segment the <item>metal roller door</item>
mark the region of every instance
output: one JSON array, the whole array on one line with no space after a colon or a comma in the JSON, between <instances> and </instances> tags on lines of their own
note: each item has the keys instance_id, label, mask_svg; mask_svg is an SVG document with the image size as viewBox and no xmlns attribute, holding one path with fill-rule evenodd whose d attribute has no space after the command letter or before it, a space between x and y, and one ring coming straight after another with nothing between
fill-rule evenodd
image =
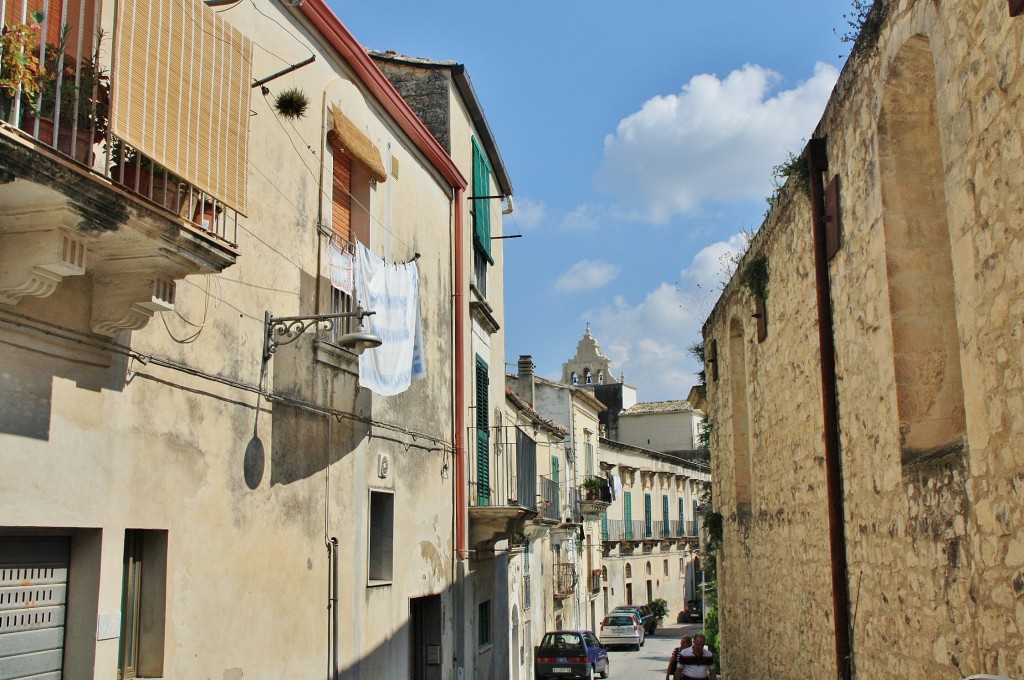
<instances>
[{"instance_id":1,"label":"metal roller door","mask_svg":"<svg viewBox=\"0 0 1024 680\"><path fill-rule=\"evenodd\" d=\"M58 537L0 537L0 680L28 678L35 680L60 680L63 656L65 609L69 560L69 539Z\"/></svg>"}]
</instances>

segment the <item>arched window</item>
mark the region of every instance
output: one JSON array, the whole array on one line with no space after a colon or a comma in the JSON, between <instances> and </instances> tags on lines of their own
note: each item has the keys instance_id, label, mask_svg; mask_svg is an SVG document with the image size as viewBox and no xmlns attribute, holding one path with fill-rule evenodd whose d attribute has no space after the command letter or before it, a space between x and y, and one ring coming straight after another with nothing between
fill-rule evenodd
<instances>
[{"instance_id":1,"label":"arched window","mask_svg":"<svg viewBox=\"0 0 1024 680\"><path fill-rule=\"evenodd\" d=\"M745 367L745 348L742 324L737 318L733 318L730 325L729 352L729 375L732 406L732 431L733 439L736 512L745 515L751 511L751 459L749 437L747 386Z\"/></svg>"},{"instance_id":2,"label":"arched window","mask_svg":"<svg viewBox=\"0 0 1024 680\"><path fill-rule=\"evenodd\" d=\"M584 369L584 380L585 384L592 384L592 378L591 373L589 369Z\"/></svg>"},{"instance_id":3,"label":"arched window","mask_svg":"<svg viewBox=\"0 0 1024 680\"><path fill-rule=\"evenodd\" d=\"M890 315L894 356L895 388L903 463L930 457L931 453L962 450L966 426L955 298L950 229L948 224L941 136L936 113L935 74L930 43L924 36L914 36L901 48L894 62L893 74L884 90L879 124L879 158Z\"/></svg>"},{"instance_id":4,"label":"arched window","mask_svg":"<svg viewBox=\"0 0 1024 680\"><path fill-rule=\"evenodd\" d=\"M625 578L629 579L632 578L632 571L631 566L628 562L625 566Z\"/></svg>"},{"instance_id":5,"label":"arched window","mask_svg":"<svg viewBox=\"0 0 1024 680\"><path fill-rule=\"evenodd\" d=\"M579 378L577 373L572 371L571 376L571 382L574 386L579 384Z\"/></svg>"},{"instance_id":6,"label":"arched window","mask_svg":"<svg viewBox=\"0 0 1024 680\"><path fill-rule=\"evenodd\" d=\"M598 384L604 384L605 380L605 375L603 371L599 371L598 374Z\"/></svg>"},{"instance_id":7,"label":"arched window","mask_svg":"<svg viewBox=\"0 0 1024 680\"><path fill-rule=\"evenodd\" d=\"M645 565L645 574L649 577L652 573L651 561L647 561Z\"/></svg>"},{"instance_id":8,"label":"arched window","mask_svg":"<svg viewBox=\"0 0 1024 680\"><path fill-rule=\"evenodd\" d=\"M608 578L608 573L606 565L605 567L602 567L601 572L601 578L603 582L607 582Z\"/></svg>"}]
</instances>

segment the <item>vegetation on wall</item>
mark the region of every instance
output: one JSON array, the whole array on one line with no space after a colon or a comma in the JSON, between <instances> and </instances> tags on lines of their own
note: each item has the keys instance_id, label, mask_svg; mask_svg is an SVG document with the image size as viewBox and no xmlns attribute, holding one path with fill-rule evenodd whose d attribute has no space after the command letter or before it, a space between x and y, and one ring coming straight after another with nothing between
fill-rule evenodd
<instances>
[{"instance_id":1,"label":"vegetation on wall","mask_svg":"<svg viewBox=\"0 0 1024 680\"><path fill-rule=\"evenodd\" d=\"M851 0L851 10L843 15L849 28L839 36L842 42L853 44L855 50L860 49L871 49L876 47L881 27L885 20L888 10L887 2L883 0Z\"/></svg>"},{"instance_id":2,"label":"vegetation on wall","mask_svg":"<svg viewBox=\"0 0 1024 680\"><path fill-rule=\"evenodd\" d=\"M290 88L279 93L275 99L274 106L280 115L289 119L296 119L304 116L308 108L310 102L308 97L303 90L296 88Z\"/></svg>"},{"instance_id":3,"label":"vegetation on wall","mask_svg":"<svg viewBox=\"0 0 1024 680\"><path fill-rule=\"evenodd\" d=\"M763 300L767 300L769 279L769 268L768 259L764 256L757 256L747 263L740 275L740 282L757 297Z\"/></svg>"}]
</instances>

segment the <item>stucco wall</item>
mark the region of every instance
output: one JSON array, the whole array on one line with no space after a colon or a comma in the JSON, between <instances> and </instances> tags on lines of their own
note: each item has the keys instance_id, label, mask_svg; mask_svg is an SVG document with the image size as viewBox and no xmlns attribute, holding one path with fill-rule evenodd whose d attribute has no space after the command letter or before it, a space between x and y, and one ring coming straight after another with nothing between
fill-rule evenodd
<instances>
[{"instance_id":1,"label":"stucco wall","mask_svg":"<svg viewBox=\"0 0 1024 680\"><path fill-rule=\"evenodd\" d=\"M848 62L814 137L827 138L828 180L839 174L843 243L829 266L833 307L853 658L857 677L955 678L983 672L1019 677L1024 672L1023 545L1017 538L1024 517L1021 490L1024 468L1017 453L1024 426L1018 417L1024 398L1021 290L1024 279L1024 242L1018 228L1024 208L1018 187L1021 181L1021 53L1024 25L1002 2L936 3L905 1L892 3L875 49L860 50ZM751 294L733 277L704 327L705 344L718 343L718 378L708 383L716 507L726 518L719 568L723 658L728 677L827 677L835 668L824 464L823 431L809 201L791 180L781 203L761 228L739 270L759 255L769 259L768 338L756 341ZM909 440L908 372L921 371L917 380L937 380L936 396L955 383L949 357L960 360L963 445L927 458L916 455ZM922 330L953 323L955 344L928 364L906 351L922 341L895 321L906 308L927 314L942 307L941 293L922 287L936 277L951 280L952 300L944 317L930 316ZM918 250L917 263L899 259L900 230L917 214L946 225L933 241L945 246L949 275L941 276L941 250ZM899 273L923 261L921 278L907 285ZM749 474L750 512L740 504L743 474ZM924 208L900 213L900 204ZM737 425L745 410L749 428ZM906 289L923 291L907 300Z\"/></svg>"},{"instance_id":2,"label":"stucco wall","mask_svg":"<svg viewBox=\"0 0 1024 680\"><path fill-rule=\"evenodd\" d=\"M335 57L315 46L317 61L270 85L273 93L293 84L304 89L313 102L305 118L283 124L257 89L252 100L248 216L239 218L239 263L219 275L191 277L178 283L176 312L157 316L143 330L117 338L141 353L183 364L190 372L112 355L96 358L70 343L54 348L43 338L17 341L32 349L12 348L8 330L0 370L15 393L38 395L31 406L38 424L27 437L7 420L0 436L0 467L20 473L0 479L0 527L97 528L103 531L97 613L119 615L124 529L159 529L168 532L165 677L323 677L329 660L327 642L329 566L325 540L334 535L340 544L340 662L343 677L399 677L409 674L410 598L439 595L446 614L441 632L445 678L454 677L451 590L453 582L451 447L452 432L451 191L346 68L333 66ZM323 146L323 92L328 103L338 106L381 151L387 168L391 153L400 160L401 176L367 188L369 217L371 249L390 262L417 259L428 377L400 396L381 398L357 386L352 358L323 361L314 351L314 333L276 351L262 386L291 404L258 397L266 309L280 316L327 313L325 240L318 235L320 162L326 157L325 228L330 214L330 154ZM367 587L369 490L394 491L393 574L390 584ZM233 9L229 21L276 52L254 51L254 74L264 75L281 69L281 57L301 61L309 51L248 5ZM52 297L19 306L16 312L45 318L57 309L70 327L79 325L86 282L75 282ZM95 668L69 668L72 677L115 677L118 640L78 635L96 648ZM278 4L258 3L291 33L305 36L304 29ZM391 453L392 467L386 479L377 475L377 455ZM343 415L335 417L296 406L296 402L311 402ZM110 368L84 366L83 358L109 364Z\"/></svg>"}]
</instances>

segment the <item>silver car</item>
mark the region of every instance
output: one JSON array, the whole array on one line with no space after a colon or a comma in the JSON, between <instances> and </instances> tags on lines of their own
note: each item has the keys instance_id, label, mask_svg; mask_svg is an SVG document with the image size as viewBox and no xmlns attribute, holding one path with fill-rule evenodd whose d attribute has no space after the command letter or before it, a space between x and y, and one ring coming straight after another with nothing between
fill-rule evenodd
<instances>
[{"instance_id":1,"label":"silver car","mask_svg":"<svg viewBox=\"0 0 1024 680\"><path fill-rule=\"evenodd\" d=\"M599 635L601 643L607 647L616 646L630 646L638 651L645 643L645 628L635 614L627 612L613 612L605 617L601 623Z\"/></svg>"}]
</instances>

